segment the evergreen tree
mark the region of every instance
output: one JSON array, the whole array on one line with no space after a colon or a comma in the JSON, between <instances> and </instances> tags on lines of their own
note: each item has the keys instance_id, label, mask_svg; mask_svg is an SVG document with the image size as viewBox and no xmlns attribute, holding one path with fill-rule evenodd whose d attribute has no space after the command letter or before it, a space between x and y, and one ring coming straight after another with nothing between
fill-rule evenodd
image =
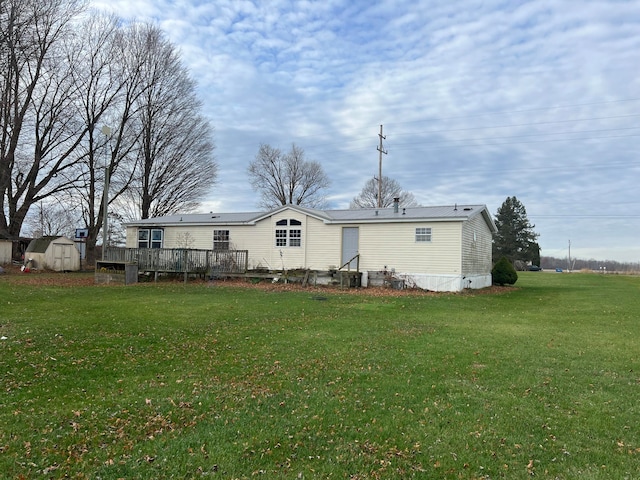
<instances>
[{"instance_id":1,"label":"evergreen tree","mask_svg":"<svg viewBox=\"0 0 640 480\"><path fill-rule=\"evenodd\" d=\"M513 264L519 261L524 262L531 262L539 265L540 252L539 246L536 241L538 234L533 231L535 225L531 225L528 220L525 207L515 196L506 199L497 211L495 222L497 229L493 242L493 256L494 262L498 259L504 256Z\"/></svg>"},{"instance_id":2,"label":"evergreen tree","mask_svg":"<svg viewBox=\"0 0 640 480\"><path fill-rule=\"evenodd\" d=\"M502 286L506 284L512 285L516 283L518 276L516 271L512 264L507 258L503 256L498 261L494 266L492 270L492 280L494 284Z\"/></svg>"},{"instance_id":3,"label":"evergreen tree","mask_svg":"<svg viewBox=\"0 0 640 480\"><path fill-rule=\"evenodd\" d=\"M529 259L533 265L541 266L540 245L536 242L535 242L531 244L530 256Z\"/></svg>"}]
</instances>

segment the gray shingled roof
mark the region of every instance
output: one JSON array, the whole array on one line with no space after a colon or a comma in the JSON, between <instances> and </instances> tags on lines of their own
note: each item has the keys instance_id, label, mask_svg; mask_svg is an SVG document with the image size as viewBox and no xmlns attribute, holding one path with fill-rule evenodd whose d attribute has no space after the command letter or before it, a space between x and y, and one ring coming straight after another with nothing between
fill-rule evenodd
<instances>
[{"instance_id":1,"label":"gray shingled roof","mask_svg":"<svg viewBox=\"0 0 640 480\"><path fill-rule=\"evenodd\" d=\"M387 208L354 209L340 210L322 210L292 205L286 205L268 212L218 213L196 214L180 214L141 220L127 223L126 226L156 226L199 225L232 225L253 224L259 220L267 217L286 209L293 209L310 215L329 223L379 223L413 221L445 221L466 220L482 213L492 226L493 221L485 205L460 205L399 208L397 214L393 207Z\"/></svg>"}]
</instances>

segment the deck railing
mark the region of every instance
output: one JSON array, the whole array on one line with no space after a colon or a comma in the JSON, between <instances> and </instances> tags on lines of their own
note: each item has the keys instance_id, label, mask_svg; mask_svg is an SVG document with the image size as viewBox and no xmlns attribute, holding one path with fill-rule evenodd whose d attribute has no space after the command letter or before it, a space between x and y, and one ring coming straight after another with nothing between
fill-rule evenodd
<instances>
[{"instance_id":1,"label":"deck railing","mask_svg":"<svg viewBox=\"0 0 640 480\"><path fill-rule=\"evenodd\" d=\"M215 250L148 248L130 248L108 247L105 253L105 260L114 262L137 263L139 271L160 272L209 274L246 273L248 265L248 250Z\"/></svg>"}]
</instances>

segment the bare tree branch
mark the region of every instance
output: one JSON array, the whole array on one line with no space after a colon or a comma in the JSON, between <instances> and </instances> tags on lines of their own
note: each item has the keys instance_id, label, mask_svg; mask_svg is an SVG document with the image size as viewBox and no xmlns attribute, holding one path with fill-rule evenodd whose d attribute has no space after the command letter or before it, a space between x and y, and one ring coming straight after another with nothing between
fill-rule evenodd
<instances>
[{"instance_id":1,"label":"bare tree branch","mask_svg":"<svg viewBox=\"0 0 640 480\"><path fill-rule=\"evenodd\" d=\"M63 133L60 139L54 128L67 132L70 125L66 120L54 126L50 118L70 99L64 91L64 79L60 71L60 43L69 30L71 21L80 11L82 3L78 0L1 0L0 5L0 111L0 212L0 233L14 237L18 236L29 208L44 195L43 190L66 166L65 160L54 161L51 151L66 139Z\"/></svg>"},{"instance_id":2,"label":"bare tree branch","mask_svg":"<svg viewBox=\"0 0 640 480\"><path fill-rule=\"evenodd\" d=\"M249 179L253 189L260 193L259 207L270 209L289 204L300 205L316 208L323 208L325 201L324 190L330 185L330 181L318 162L305 160L304 150L293 144L290 151L284 154L278 149L266 144L262 144L253 162L249 164L248 171Z\"/></svg>"},{"instance_id":3,"label":"bare tree branch","mask_svg":"<svg viewBox=\"0 0 640 480\"><path fill-rule=\"evenodd\" d=\"M395 198L399 198L399 205L406 207L410 207L419 206L412 193L402 190L401 186L397 181L383 175L381 188L382 194L382 200L381 204L384 209L392 206ZM372 178L366 182L360 194L351 201L350 208L374 208L378 206L378 179Z\"/></svg>"}]
</instances>

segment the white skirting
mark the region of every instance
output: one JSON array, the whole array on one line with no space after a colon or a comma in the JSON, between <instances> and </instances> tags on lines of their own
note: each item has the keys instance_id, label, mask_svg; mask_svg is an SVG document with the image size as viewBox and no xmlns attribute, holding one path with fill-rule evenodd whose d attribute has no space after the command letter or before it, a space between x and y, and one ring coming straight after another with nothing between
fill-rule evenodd
<instances>
[{"instance_id":1,"label":"white skirting","mask_svg":"<svg viewBox=\"0 0 640 480\"><path fill-rule=\"evenodd\" d=\"M479 275L448 275L426 274L404 273L395 273L394 277L403 280L407 288L418 288L431 291L440 292L458 292L467 289L478 289L488 287L492 285L492 278L491 274Z\"/></svg>"}]
</instances>

